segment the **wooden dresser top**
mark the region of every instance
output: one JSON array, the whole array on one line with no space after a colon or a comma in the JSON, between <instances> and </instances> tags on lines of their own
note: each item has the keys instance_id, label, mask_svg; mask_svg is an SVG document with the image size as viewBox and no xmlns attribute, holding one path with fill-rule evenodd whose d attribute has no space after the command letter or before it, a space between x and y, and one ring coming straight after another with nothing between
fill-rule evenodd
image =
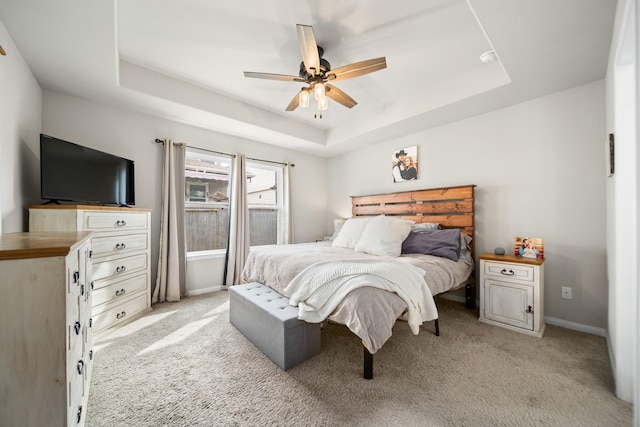
<instances>
[{"instance_id":1,"label":"wooden dresser top","mask_svg":"<svg viewBox=\"0 0 640 427\"><path fill-rule=\"evenodd\" d=\"M0 235L0 260L8 260L34 258L66 256L76 246L82 243L92 235L92 232L17 232Z\"/></svg>"}]
</instances>

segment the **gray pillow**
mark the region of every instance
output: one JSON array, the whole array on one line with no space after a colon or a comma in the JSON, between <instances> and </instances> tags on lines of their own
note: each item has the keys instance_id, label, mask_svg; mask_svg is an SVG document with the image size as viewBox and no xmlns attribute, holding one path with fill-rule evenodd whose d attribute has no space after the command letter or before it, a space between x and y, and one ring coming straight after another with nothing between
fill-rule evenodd
<instances>
[{"instance_id":1,"label":"gray pillow","mask_svg":"<svg viewBox=\"0 0 640 427\"><path fill-rule=\"evenodd\" d=\"M450 259L457 262L460 256L461 248L461 234L459 229L447 229L443 230L431 230L428 232L418 232L412 231L402 245L402 254L413 254L417 253L438 256Z\"/></svg>"},{"instance_id":2,"label":"gray pillow","mask_svg":"<svg viewBox=\"0 0 640 427\"><path fill-rule=\"evenodd\" d=\"M459 259L468 265L473 265L472 255L470 249L470 242L472 241L472 237L471 237L466 234L461 232L460 234L461 244L461 250Z\"/></svg>"}]
</instances>

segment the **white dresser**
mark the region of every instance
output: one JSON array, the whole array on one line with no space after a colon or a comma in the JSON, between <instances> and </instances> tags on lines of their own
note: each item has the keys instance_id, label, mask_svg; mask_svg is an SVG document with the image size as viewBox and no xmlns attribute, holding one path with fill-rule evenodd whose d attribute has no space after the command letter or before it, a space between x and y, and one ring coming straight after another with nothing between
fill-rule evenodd
<instances>
[{"instance_id":1,"label":"white dresser","mask_svg":"<svg viewBox=\"0 0 640 427\"><path fill-rule=\"evenodd\" d=\"M483 254L479 256L480 262L480 321L538 337L542 337L545 329L544 316L544 260L526 258L510 255Z\"/></svg>"},{"instance_id":2,"label":"white dresser","mask_svg":"<svg viewBox=\"0 0 640 427\"><path fill-rule=\"evenodd\" d=\"M91 273L91 233L11 233L0 236L0 375L0 426L84 426L93 359L92 342L90 277Z\"/></svg>"},{"instance_id":3,"label":"white dresser","mask_svg":"<svg viewBox=\"0 0 640 427\"><path fill-rule=\"evenodd\" d=\"M151 310L150 255L150 210L141 209L78 205L41 205L29 207L29 231L92 231L93 261L93 273L91 279L91 285L93 289L93 307L92 311L94 334L100 334L111 328L128 322Z\"/></svg>"}]
</instances>

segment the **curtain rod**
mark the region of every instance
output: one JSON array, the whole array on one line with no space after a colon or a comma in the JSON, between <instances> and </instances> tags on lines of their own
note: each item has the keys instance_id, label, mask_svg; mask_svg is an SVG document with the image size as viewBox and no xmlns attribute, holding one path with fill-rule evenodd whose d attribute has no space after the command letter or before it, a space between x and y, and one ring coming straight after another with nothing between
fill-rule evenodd
<instances>
[{"instance_id":1,"label":"curtain rod","mask_svg":"<svg viewBox=\"0 0 640 427\"><path fill-rule=\"evenodd\" d=\"M217 151L193 146L186 144L184 144L188 147L207 152L209 152L236 158L235 157L235 154L221 152ZM290 165L293 167L296 165L292 163L290 164L286 162L280 162L262 159L247 157L248 160L260 161L263 162L277 164L285 166ZM160 139L156 138L154 143L163 144L164 146L164 141Z\"/></svg>"}]
</instances>

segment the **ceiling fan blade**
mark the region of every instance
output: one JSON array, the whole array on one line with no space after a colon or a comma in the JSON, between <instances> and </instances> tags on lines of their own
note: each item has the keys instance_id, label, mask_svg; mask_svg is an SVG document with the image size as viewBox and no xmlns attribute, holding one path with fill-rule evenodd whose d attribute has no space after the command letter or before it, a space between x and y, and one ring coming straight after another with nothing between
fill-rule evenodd
<instances>
[{"instance_id":1,"label":"ceiling fan blade","mask_svg":"<svg viewBox=\"0 0 640 427\"><path fill-rule=\"evenodd\" d=\"M288 81L295 82L304 82L304 79L297 76L286 75L278 74L265 73L253 72L249 72L245 71L243 76L250 78L256 78L272 80Z\"/></svg>"},{"instance_id":2,"label":"ceiling fan blade","mask_svg":"<svg viewBox=\"0 0 640 427\"><path fill-rule=\"evenodd\" d=\"M316 41L312 26L296 24L299 45L302 59L307 71L310 75L314 76L320 73L320 59L318 51L318 47Z\"/></svg>"},{"instance_id":3,"label":"ceiling fan blade","mask_svg":"<svg viewBox=\"0 0 640 427\"><path fill-rule=\"evenodd\" d=\"M350 109L351 108L358 104L357 102L343 91L334 86L329 84L325 84L326 92L326 96Z\"/></svg>"},{"instance_id":4,"label":"ceiling fan blade","mask_svg":"<svg viewBox=\"0 0 640 427\"><path fill-rule=\"evenodd\" d=\"M286 108L285 112L286 111L294 111L299 105L299 93L303 91L305 89L301 89L301 91L297 93Z\"/></svg>"},{"instance_id":5,"label":"ceiling fan blade","mask_svg":"<svg viewBox=\"0 0 640 427\"><path fill-rule=\"evenodd\" d=\"M334 81L344 80L360 76L383 69L387 67L385 57L381 57L351 64L340 67L327 72L327 80Z\"/></svg>"}]
</instances>

